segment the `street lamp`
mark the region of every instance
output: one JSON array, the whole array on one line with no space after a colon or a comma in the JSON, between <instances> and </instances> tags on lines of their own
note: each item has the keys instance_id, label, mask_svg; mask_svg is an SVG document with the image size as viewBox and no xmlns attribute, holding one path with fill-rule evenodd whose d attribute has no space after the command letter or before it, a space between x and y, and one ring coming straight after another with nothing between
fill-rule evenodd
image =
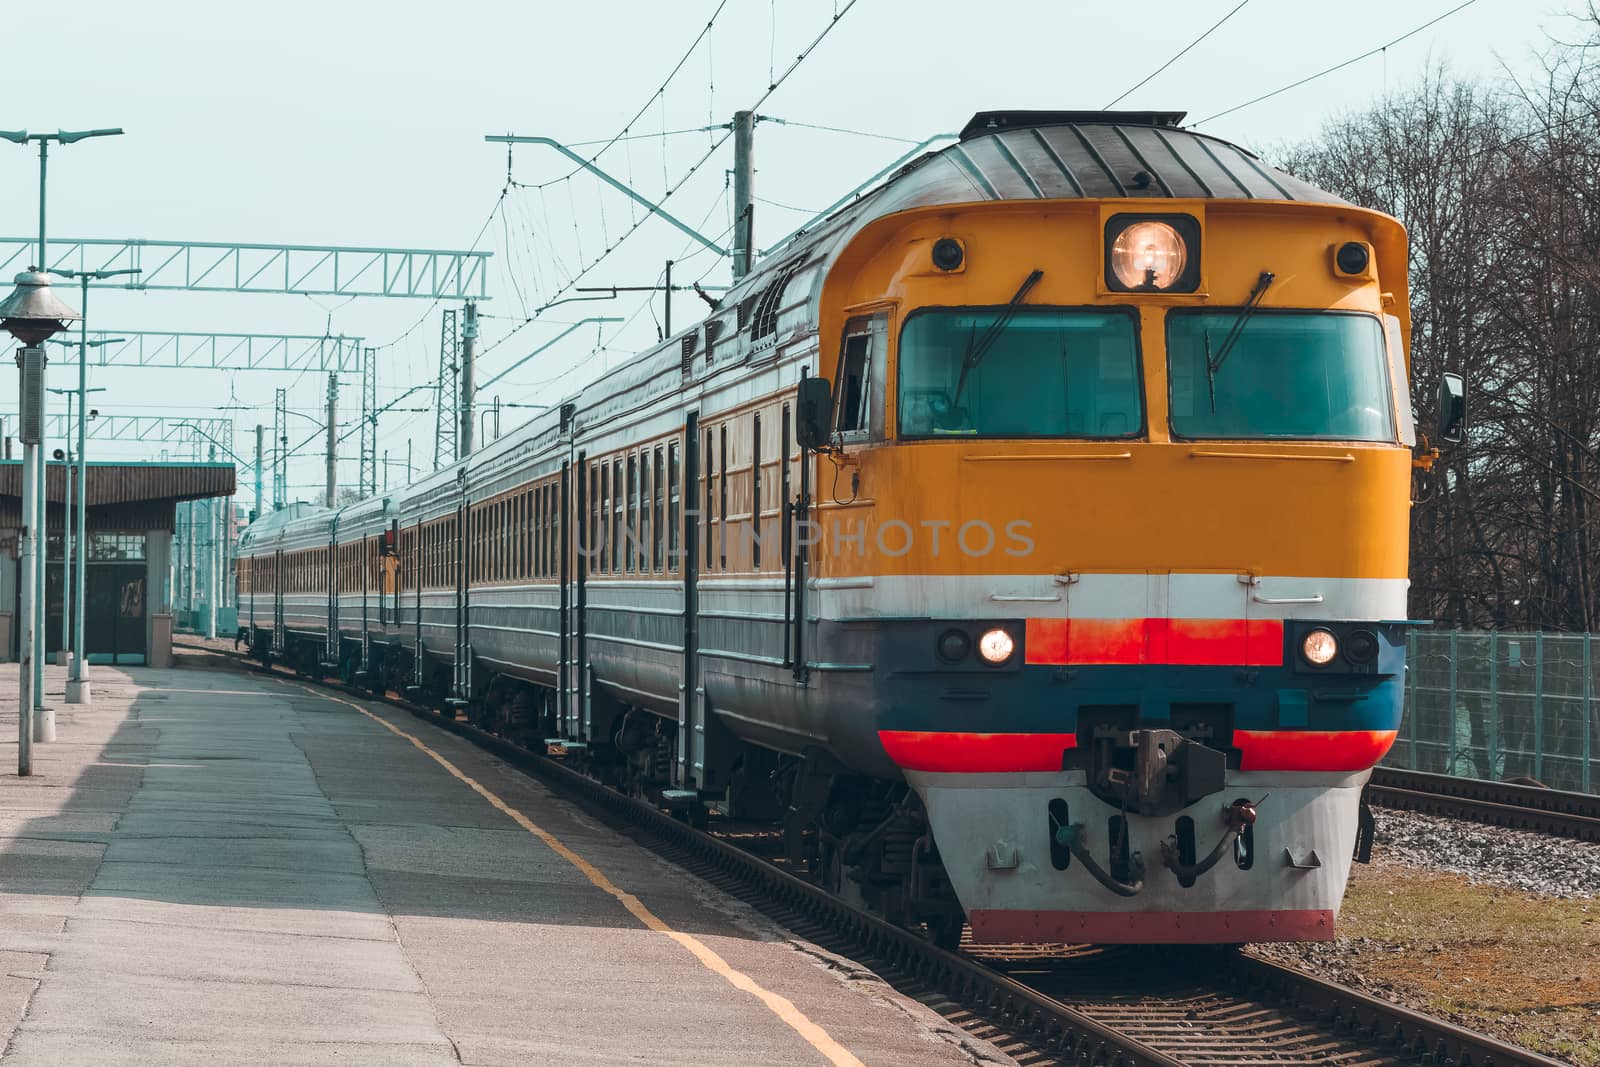
<instances>
[{"instance_id":1,"label":"street lamp","mask_svg":"<svg viewBox=\"0 0 1600 1067\"><path fill-rule=\"evenodd\" d=\"M0 305L0 326L23 344L16 359L21 370L19 397L19 437L23 445L22 474L22 506L19 535L21 563L19 671L19 776L31 775L34 731L42 743L54 740L53 712L43 708L35 719L35 673L41 636L35 617L36 603L42 593L34 560L42 527L38 522L38 501L44 489L36 468L43 427L45 354L42 343L80 315L56 297L44 272L28 271L17 274L15 290Z\"/></svg>"},{"instance_id":2,"label":"street lamp","mask_svg":"<svg viewBox=\"0 0 1600 1067\"><path fill-rule=\"evenodd\" d=\"M73 619L82 619L85 606L84 582L85 574L83 565L86 558L86 496L85 492L86 464L82 463L85 445L84 419L96 417L97 412L84 410L85 394L107 391L100 387L85 389L81 372L78 390L52 388L49 392L67 397L68 447L62 457L65 461L63 539L63 588L64 592L61 647L57 655L57 666L72 666L71 675L81 678L83 671L78 665L86 655L81 636L73 645ZM73 455L70 438L74 395L79 396L80 414L78 452L80 463L77 470L77 504L73 503ZM69 677L66 696L69 703L86 703L87 687L74 699L73 683ZM79 520L75 533L72 520L75 505ZM74 548L76 548L79 567L74 577ZM101 344L124 340L108 338L95 343ZM78 592L73 596L74 581Z\"/></svg>"},{"instance_id":3,"label":"street lamp","mask_svg":"<svg viewBox=\"0 0 1600 1067\"><path fill-rule=\"evenodd\" d=\"M73 580L67 588L73 588L72 613L74 617L72 654L65 694L68 704L89 704L90 687L87 671L85 635L86 577L86 397L87 352L91 344L87 336L87 301L90 281L119 276L132 276L141 273L140 267L127 269L75 271L64 269L53 271L62 276L80 280L83 318L80 322L78 392L77 452L78 472L77 495L77 527L75 539L78 549ZM117 342L121 338L107 338L96 340L95 345ZM64 567L71 566L72 558L64 554ZM69 434L71 428L69 403Z\"/></svg>"},{"instance_id":4,"label":"street lamp","mask_svg":"<svg viewBox=\"0 0 1600 1067\"><path fill-rule=\"evenodd\" d=\"M24 145L31 141L39 145L39 208L38 269L43 272L49 269L46 251L46 205L48 145L52 142L65 145L91 138L120 135L124 132L119 128L109 128L32 134L26 131L0 131L0 139ZM39 483L32 520L42 537L46 525L43 450L35 447L36 478ZM37 640L41 640L44 623L43 609L44 569L44 552L41 546L36 563L35 579L40 593L34 604L33 630ZM42 703L43 683L43 655L33 655L33 678L34 699L41 710L39 721L47 724L53 739L53 713L46 712ZM43 382L45 361L41 348L38 360L39 381L37 392L40 406L39 423L43 425Z\"/></svg>"}]
</instances>

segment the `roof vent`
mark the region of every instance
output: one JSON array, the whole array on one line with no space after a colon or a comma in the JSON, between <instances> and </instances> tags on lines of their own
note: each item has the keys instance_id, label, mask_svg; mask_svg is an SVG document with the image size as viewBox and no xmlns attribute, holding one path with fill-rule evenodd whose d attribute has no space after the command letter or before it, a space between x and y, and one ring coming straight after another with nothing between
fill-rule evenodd
<instances>
[{"instance_id":1,"label":"roof vent","mask_svg":"<svg viewBox=\"0 0 1600 1067\"><path fill-rule=\"evenodd\" d=\"M1180 111L1023 111L987 111L976 114L961 131L960 140L964 142L974 138L1008 129L1023 129L1048 126L1069 125L1100 125L1145 126L1177 128L1187 114Z\"/></svg>"}]
</instances>

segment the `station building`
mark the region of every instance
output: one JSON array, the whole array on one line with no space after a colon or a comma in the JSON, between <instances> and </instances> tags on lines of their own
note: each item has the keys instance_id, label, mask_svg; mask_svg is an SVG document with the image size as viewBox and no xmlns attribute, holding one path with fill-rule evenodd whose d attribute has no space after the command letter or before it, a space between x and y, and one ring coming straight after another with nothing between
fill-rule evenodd
<instances>
[{"instance_id":1,"label":"station building","mask_svg":"<svg viewBox=\"0 0 1600 1067\"><path fill-rule=\"evenodd\" d=\"M231 496L236 489L236 472L232 463L88 463L87 470L85 641L89 663L164 666L170 664L173 623L172 602L173 536L179 503ZM20 634L17 618L20 591L21 461L0 459L0 657L12 662L18 657ZM47 464L47 540L45 652L51 656L62 647L63 613L69 608L64 595L62 534L68 478L63 463Z\"/></svg>"}]
</instances>

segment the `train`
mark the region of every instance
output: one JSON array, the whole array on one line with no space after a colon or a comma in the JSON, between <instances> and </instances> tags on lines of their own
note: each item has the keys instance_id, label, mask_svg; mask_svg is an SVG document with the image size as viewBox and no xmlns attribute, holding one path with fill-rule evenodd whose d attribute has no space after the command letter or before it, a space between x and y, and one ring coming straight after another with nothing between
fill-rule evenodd
<instances>
[{"instance_id":1,"label":"train","mask_svg":"<svg viewBox=\"0 0 1600 1067\"><path fill-rule=\"evenodd\" d=\"M675 332L497 440L406 488L335 510L299 504L258 518L241 536L236 567L242 631L254 656L433 706L696 819L752 820L781 834L783 857L858 904L947 944L975 942L1219 943L1330 938L1361 833L1363 783L1397 736L1404 687L1409 521L1417 470L1463 432L1465 389L1453 374L1442 379L1436 440L1419 443L1411 399L1406 233L1395 218L1345 202L1222 140L1182 127L1182 112L992 111L770 252L692 328Z\"/></svg>"}]
</instances>

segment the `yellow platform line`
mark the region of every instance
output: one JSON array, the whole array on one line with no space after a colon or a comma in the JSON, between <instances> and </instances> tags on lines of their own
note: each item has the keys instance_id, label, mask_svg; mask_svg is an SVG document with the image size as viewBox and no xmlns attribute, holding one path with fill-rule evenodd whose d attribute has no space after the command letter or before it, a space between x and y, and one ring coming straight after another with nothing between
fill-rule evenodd
<instances>
[{"instance_id":1,"label":"yellow platform line","mask_svg":"<svg viewBox=\"0 0 1600 1067\"><path fill-rule=\"evenodd\" d=\"M792 1001L761 986L694 936L674 929L648 909L637 897L615 885L603 872L466 773L414 735L400 729L382 717L353 702L304 685L285 682L314 695L350 707L410 743L581 872L592 885L611 896L648 929L667 936L689 951L700 963L738 989L759 999L775 1016L801 1036L831 1063L843 1067L865 1067L862 1062L795 1006Z\"/></svg>"}]
</instances>

